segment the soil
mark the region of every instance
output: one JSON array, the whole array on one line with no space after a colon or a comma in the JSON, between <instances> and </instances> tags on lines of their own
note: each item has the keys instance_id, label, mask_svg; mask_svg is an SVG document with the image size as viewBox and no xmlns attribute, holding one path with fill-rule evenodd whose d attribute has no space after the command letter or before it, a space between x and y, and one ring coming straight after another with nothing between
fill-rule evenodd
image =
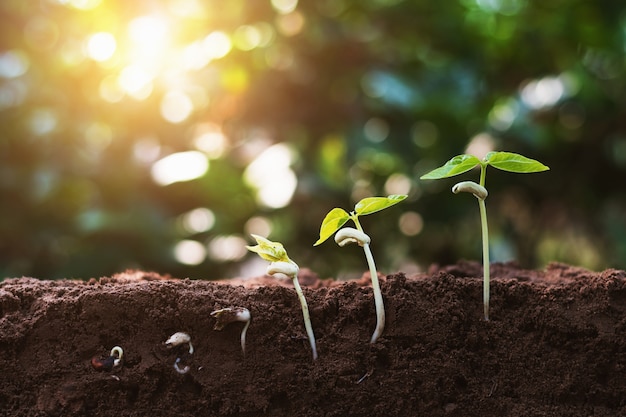
<instances>
[{"instance_id":1,"label":"soil","mask_svg":"<svg viewBox=\"0 0 626 417\"><path fill-rule=\"evenodd\" d=\"M299 303L290 281L277 283L273 278L211 282L164 277L154 273L132 271L89 281L44 281L30 278L10 279L0 282L0 415L7 416L440 416L626 416L626 272L618 270L594 272L562 264L550 264L543 270L527 270L512 264L492 264L491 321L482 320L482 269L479 263L463 262L412 276L398 273L381 278L387 316L385 334L374 344L368 343L375 325L374 303L367 273L360 281L319 280L311 271L301 271L300 279L309 305L320 358L313 362ZM218 331L212 311L227 307L247 307L252 314L244 358L239 339L244 323L234 322ZM94 368L117 345L124 349L121 365L108 370ZM189 333L194 350L190 355L188 343L169 348L164 342L175 332Z\"/></svg>"}]
</instances>

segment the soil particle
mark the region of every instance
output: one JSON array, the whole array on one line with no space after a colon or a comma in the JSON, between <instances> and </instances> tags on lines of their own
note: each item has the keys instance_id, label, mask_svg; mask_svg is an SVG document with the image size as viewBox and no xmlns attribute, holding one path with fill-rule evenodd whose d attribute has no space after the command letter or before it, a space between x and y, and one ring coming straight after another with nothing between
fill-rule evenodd
<instances>
[{"instance_id":1,"label":"soil particle","mask_svg":"<svg viewBox=\"0 0 626 417\"><path fill-rule=\"evenodd\" d=\"M617 270L594 272L562 264L550 264L543 270L526 270L513 263L492 265L491 321L482 320L482 268L479 263L461 262L455 265L433 266L425 273L408 276L400 272L383 278L381 283L387 316L385 332L375 345L368 342L375 325L374 303L367 273L358 281L342 282L319 279L314 273L303 268L300 279L309 305L319 352L318 361L312 361L298 300L289 280L281 282L267 277L212 282L178 279L144 271L129 271L110 277L81 281L43 281L30 278L8 279L0 283L0 415L13 416L260 416L571 416L626 416L626 272ZM245 358L239 344L241 326L231 325L217 332L211 311L231 306L248 307L253 318L248 330ZM175 332L187 332L193 340L194 355L184 360L190 371L180 375L173 366L179 353L163 343ZM106 372L95 371L90 359L107 355L115 345L124 349L123 365Z\"/></svg>"}]
</instances>

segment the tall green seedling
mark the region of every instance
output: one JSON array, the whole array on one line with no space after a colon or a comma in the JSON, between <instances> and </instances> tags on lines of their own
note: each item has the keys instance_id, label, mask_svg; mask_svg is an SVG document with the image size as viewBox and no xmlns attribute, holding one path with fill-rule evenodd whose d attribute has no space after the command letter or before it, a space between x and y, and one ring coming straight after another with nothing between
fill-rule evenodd
<instances>
[{"instance_id":1,"label":"tall green seedling","mask_svg":"<svg viewBox=\"0 0 626 417\"><path fill-rule=\"evenodd\" d=\"M548 167L537 161L515 153L505 152L489 152L482 160L472 155L465 154L456 156L443 165L420 177L422 179L440 179L455 176L469 171L480 165L480 178L478 184L471 181L466 181L455 184L452 189L452 193L467 192L472 193L478 200L481 219L484 281L483 290L484 318L488 321L489 315L490 281L488 228L485 201L488 195L485 185L486 169L488 165L504 171L519 173L534 173L549 170Z\"/></svg>"},{"instance_id":2,"label":"tall green seedling","mask_svg":"<svg viewBox=\"0 0 626 417\"><path fill-rule=\"evenodd\" d=\"M356 205L354 211L349 213L340 208L334 208L327 214L323 221L321 226L319 239L315 242L314 246L320 245L336 232L335 239L336 243L342 247L349 243L356 243L363 247L370 272L377 316L377 322L375 330L371 338L370 343L374 343L380 336L384 330L385 322L385 311L384 304L377 275L377 271L372 253L369 246L371 240L369 236L365 234L358 218L362 216L377 212L394 205L406 199L408 195L391 195L387 197L371 197L360 200ZM351 219L356 226L356 229L347 227L343 228L341 227Z\"/></svg>"},{"instance_id":3,"label":"tall green seedling","mask_svg":"<svg viewBox=\"0 0 626 417\"><path fill-rule=\"evenodd\" d=\"M257 243L257 246L246 246L247 249L258 254L261 258L271 262L267 270L268 275L282 274L291 278L302 308L305 327L309 340L312 351L313 360L316 360L318 356L316 347L316 343L311 323L309 311L307 303L297 277L299 269L298 265L288 257L287 253L282 244L278 242L273 242L260 236L252 234Z\"/></svg>"}]
</instances>

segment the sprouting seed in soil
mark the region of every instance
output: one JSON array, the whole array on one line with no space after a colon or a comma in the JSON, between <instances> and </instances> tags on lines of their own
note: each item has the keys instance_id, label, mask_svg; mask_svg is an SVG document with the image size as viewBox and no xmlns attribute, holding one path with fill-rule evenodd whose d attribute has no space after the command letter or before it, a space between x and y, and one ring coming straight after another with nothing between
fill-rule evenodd
<instances>
[{"instance_id":1,"label":"sprouting seed in soil","mask_svg":"<svg viewBox=\"0 0 626 417\"><path fill-rule=\"evenodd\" d=\"M376 311L377 321L376 327L369 343L375 343L383 332L385 324L385 312L384 303L378 279L377 271L372 253L369 245L371 240L369 236L365 234L358 218L360 216L371 214L377 212L394 205L406 199L408 195L390 195L386 197L371 197L360 200L355 206L355 210L349 213L340 208L333 208L325 217L321 226L319 239L315 242L314 246L320 245L336 232L335 239L336 243L342 247L350 243L356 243L363 247L370 272L374 297ZM352 220L356 226L356 229L347 227L341 228L348 220Z\"/></svg>"},{"instance_id":2,"label":"sprouting seed in soil","mask_svg":"<svg viewBox=\"0 0 626 417\"><path fill-rule=\"evenodd\" d=\"M282 274L287 276L292 279L293 284L301 305L305 327L311 347L313 359L314 361L318 357L315 338L311 323L308 306L297 277L299 269L298 265L288 257L287 253L282 244L278 242L274 242L260 236L251 234L258 244L254 246L246 246L247 249L258 254L263 259L270 261L267 271L268 275Z\"/></svg>"},{"instance_id":3,"label":"sprouting seed in soil","mask_svg":"<svg viewBox=\"0 0 626 417\"><path fill-rule=\"evenodd\" d=\"M489 152L482 160L472 155L465 154L456 156L441 166L420 177L420 179L440 179L455 176L471 170L480 165L480 178L478 184L471 181L465 181L455 184L452 189L452 193L467 192L472 193L478 200L481 223L483 251L483 297L484 319L489 321L490 272L488 229L485 201L489 193L485 187L486 167L490 166L505 171L516 173L532 173L546 171L550 168L537 161L515 153L507 152Z\"/></svg>"},{"instance_id":4,"label":"sprouting seed in soil","mask_svg":"<svg viewBox=\"0 0 626 417\"><path fill-rule=\"evenodd\" d=\"M240 339L242 352L245 357L246 333L251 321L251 314L247 308L239 307L230 307L217 310L210 314L216 318L216 322L214 326L214 330L222 330L227 325L233 322L244 322L245 324L241 332Z\"/></svg>"},{"instance_id":5,"label":"sprouting seed in soil","mask_svg":"<svg viewBox=\"0 0 626 417\"><path fill-rule=\"evenodd\" d=\"M111 371L115 367L122 365L123 354L123 350L120 346L116 346L112 348L108 357L103 359L96 358L92 358L91 363L94 368L98 371Z\"/></svg>"},{"instance_id":6,"label":"sprouting seed in soil","mask_svg":"<svg viewBox=\"0 0 626 417\"><path fill-rule=\"evenodd\" d=\"M194 348L191 342L191 338L188 333L180 332L176 332L168 338L165 344L168 348L179 346L184 344L188 344L188 354L191 355L194 353ZM174 368L178 373L183 374L187 373L190 369L188 365L182 368L179 365L182 359L179 357L177 357L174 364Z\"/></svg>"}]
</instances>

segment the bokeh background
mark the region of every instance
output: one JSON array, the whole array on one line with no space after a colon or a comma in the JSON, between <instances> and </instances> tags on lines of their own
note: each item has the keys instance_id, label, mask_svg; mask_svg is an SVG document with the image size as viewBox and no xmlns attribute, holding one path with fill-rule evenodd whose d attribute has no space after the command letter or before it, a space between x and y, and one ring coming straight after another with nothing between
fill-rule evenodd
<instances>
[{"instance_id":1,"label":"bokeh background","mask_svg":"<svg viewBox=\"0 0 626 417\"><path fill-rule=\"evenodd\" d=\"M2 0L0 10L0 278L26 275L45 279L99 277L135 267L183 277L210 279L261 274L266 264L244 249L252 232L283 242L293 260L325 277L351 278L367 270L362 250L356 246L339 249L331 240L314 249L322 219L333 206L349 210L361 197L408 193L407 201L362 220L381 272L414 271L463 259L481 260L479 210L474 197L449 192L456 180L478 180L477 171L442 181L419 181L419 176L464 152L481 156L491 149L518 152L551 166L547 173L520 175L489 169L487 175L492 261L516 260L528 268L540 268L550 261L561 261L593 269L626 268L626 2L619 0L403 0Z\"/></svg>"}]
</instances>

